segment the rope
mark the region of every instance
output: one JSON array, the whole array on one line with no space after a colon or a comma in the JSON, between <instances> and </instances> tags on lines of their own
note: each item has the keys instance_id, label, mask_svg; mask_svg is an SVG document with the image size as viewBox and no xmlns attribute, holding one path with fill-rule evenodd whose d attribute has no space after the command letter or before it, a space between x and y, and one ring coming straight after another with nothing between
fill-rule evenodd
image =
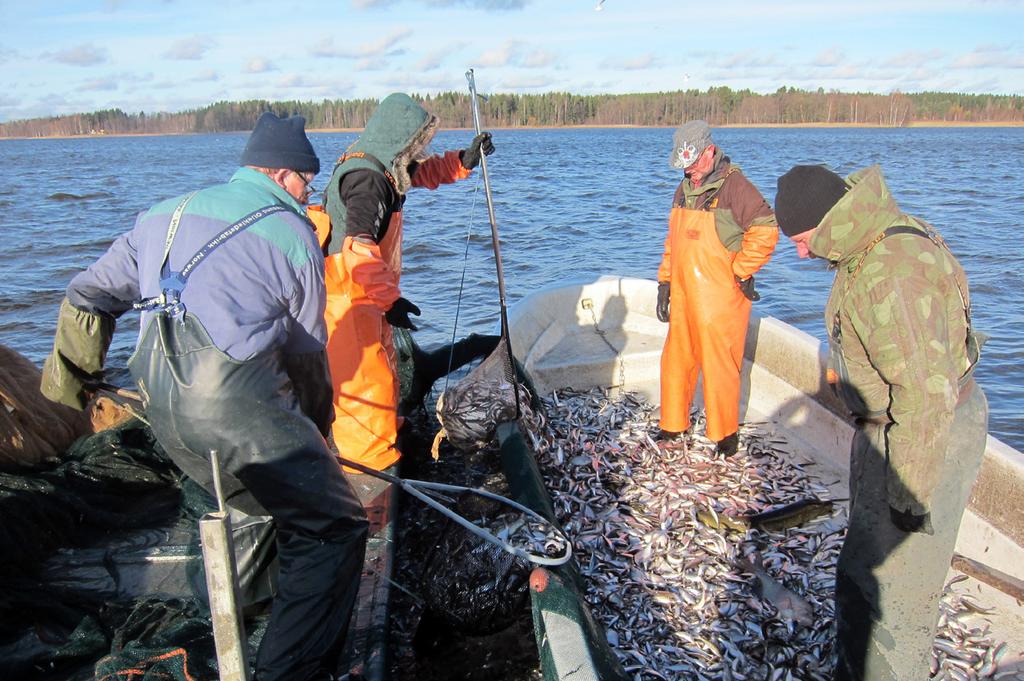
<instances>
[{"instance_id":1,"label":"rope","mask_svg":"<svg viewBox=\"0 0 1024 681\"><path fill-rule=\"evenodd\" d=\"M460 282L455 318L453 325L451 346L448 365L443 392L447 391L452 368L458 323L461 309L461 303L464 290L464 285L468 261L468 257L474 214L480 187L480 182L478 182L474 189L467 222L467 232L464 253L464 258ZM437 459L436 454L433 458Z\"/></svg>"},{"instance_id":2,"label":"rope","mask_svg":"<svg viewBox=\"0 0 1024 681\"><path fill-rule=\"evenodd\" d=\"M535 564L547 566L562 565L570 560L573 552L571 540L562 528L530 508L511 499L482 489L420 480L405 479L373 469L338 455L338 460L344 465L355 469L363 473L396 485L408 493L455 522L476 536L499 547L513 555ZM531 517L535 521L545 525L564 542L565 548L563 555L557 556L538 555L513 545L467 519L430 496L439 492L469 493L501 503Z\"/></svg>"},{"instance_id":3,"label":"rope","mask_svg":"<svg viewBox=\"0 0 1024 681\"><path fill-rule=\"evenodd\" d=\"M624 362L619 350L608 340L605 330L600 329L593 305L592 304L584 308L589 310L593 320L594 331L601 339L605 344L613 353L618 360L619 366L619 384L618 388L620 393L625 390L625 379Z\"/></svg>"}]
</instances>

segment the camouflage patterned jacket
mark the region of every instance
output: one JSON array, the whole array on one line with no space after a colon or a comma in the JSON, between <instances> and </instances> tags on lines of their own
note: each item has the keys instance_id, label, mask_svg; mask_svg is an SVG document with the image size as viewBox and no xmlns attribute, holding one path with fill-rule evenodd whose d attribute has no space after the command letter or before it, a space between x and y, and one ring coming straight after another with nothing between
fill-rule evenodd
<instances>
[{"instance_id":1,"label":"camouflage patterned jacket","mask_svg":"<svg viewBox=\"0 0 1024 681\"><path fill-rule=\"evenodd\" d=\"M969 306L967 283L963 269L948 249L917 233L881 234L890 228L903 225L933 232L929 224L901 212L891 196L878 165L851 174L846 180L850 190L823 218L808 245L814 255L831 261L837 273L825 312L826 327L830 335L832 350L831 366L840 376L839 390L849 408L856 414L886 424L886 450L892 473L886 482L891 507L920 514L928 512L959 394L959 381L972 368L968 358Z\"/></svg>"}]
</instances>

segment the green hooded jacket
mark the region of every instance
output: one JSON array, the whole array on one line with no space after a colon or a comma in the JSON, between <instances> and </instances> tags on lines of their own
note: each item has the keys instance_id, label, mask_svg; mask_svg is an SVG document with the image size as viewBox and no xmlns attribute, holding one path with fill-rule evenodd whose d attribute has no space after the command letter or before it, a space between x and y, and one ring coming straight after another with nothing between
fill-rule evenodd
<instances>
[{"instance_id":1,"label":"green hooded jacket","mask_svg":"<svg viewBox=\"0 0 1024 681\"><path fill-rule=\"evenodd\" d=\"M832 367L842 377L839 389L849 407L860 416L887 423L885 437L890 472L886 485L891 507L919 515L928 512L958 399L960 381L973 367L968 357L969 327L969 297L965 272L949 250L923 234L934 230L926 223L901 212L891 195L878 166L871 166L847 177L848 191L821 221L807 246L814 255L829 260L837 272L824 317L832 346ZM915 227L923 233L894 233L880 238L887 229L897 226Z\"/></svg>"},{"instance_id":2,"label":"green hooded jacket","mask_svg":"<svg viewBox=\"0 0 1024 681\"><path fill-rule=\"evenodd\" d=\"M363 154L373 157L383 165L399 194L404 195L413 184L408 171L409 165L420 156L435 134L439 124L437 117L427 111L407 94L393 93L382 100L368 122L363 132L335 166L325 192L325 207L331 219L332 225L346 225L346 210L340 195L341 178L347 173L361 168L383 173L381 166Z\"/></svg>"}]
</instances>

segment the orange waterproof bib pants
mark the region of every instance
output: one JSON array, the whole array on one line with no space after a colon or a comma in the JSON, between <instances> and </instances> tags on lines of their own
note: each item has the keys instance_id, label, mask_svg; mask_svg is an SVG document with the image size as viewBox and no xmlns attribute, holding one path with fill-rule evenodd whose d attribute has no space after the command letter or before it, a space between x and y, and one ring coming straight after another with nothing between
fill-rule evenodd
<instances>
[{"instance_id":1,"label":"orange waterproof bib pants","mask_svg":"<svg viewBox=\"0 0 1024 681\"><path fill-rule=\"evenodd\" d=\"M328 336L327 350L334 391L335 418L332 428L333 441L342 456L380 471L397 461L401 454L395 445L402 419L398 415L400 388L392 332L384 314L400 295L403 217L400 210L392 213L384 238L379 244L368 238L345 237L341 251L326 258L325 277L327 300L325 315ZM435 155L421 162L412 178L412 186L431 189L468 177L471 171L461 166L460 151L449 151L442 155ZM317 227L322 247L326 240L323 224L331 220L313 207L307 212ZM343 230L344 225L333 225L330 229Z\"/></svg>"},{"instance_id":2,"label":"orange waterproof bib pants","mask_svg":"<svg viewBox=\"0 0 1024 681\"><path fill-rule=\"evenodd\" d=\"M703 373L707 438L718 441L738 431L740 374L751 303L740 291L735 281L732 264L737 254L725 249L716 233L714 213L675 206L670 214L668 234L665 241L665 253L657 279L670 282L670 314L669 329L661 359L661 429L679 433L690 428L689 412L695 392L699 373Z\"/></svg>"},{"instance_id":3,"label":"orange waterproof bib pants","mask_svg":"<svg viewBox=\"0 0 1024 681\"><path fill-rule=\"evenodd\" d=\"M332 426L334 442L342 456L378 470L388 467L399 459L400 453L395 446L400 421L397 413L399 394L396 357L391 330L379 301L389 307L398 296L398 279L401 268L402 221L400 211L393 215L385 237L379 245L346 236L342 251L327 258L325 266L327 297L325 316L328 332L327 352L334 390L335 419ZM352 274L362 267L379 268L380 272ZM355 279L372 283L361 285Z\"/></svg>"}]
</instances>

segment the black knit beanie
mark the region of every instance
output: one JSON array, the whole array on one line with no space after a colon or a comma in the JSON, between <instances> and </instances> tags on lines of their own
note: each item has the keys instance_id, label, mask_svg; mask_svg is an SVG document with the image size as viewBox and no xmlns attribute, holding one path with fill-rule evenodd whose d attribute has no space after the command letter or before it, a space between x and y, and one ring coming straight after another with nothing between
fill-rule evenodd
<instances>
[{"instance_id":1,"label":"black knit beanie","mask_svg":"<svg viewBox=\"0 0 1024 681\"><path fill-rule=\"evenodd\" d=\"M240 159L240 165L318 173L320 169L320 162L305 133L305 118L297 115L285 118L281 118L270 112L266 112L261 115L248 140Z\"/></svg>"},{"instance_id":2,"label":"black knit beanie","mask_svg":"<svg viewBox=\"0 0 1024 681\"><path fill-rule=\"evenodd\" d=\"M798 165L791 169L778 179L775 203L775 215L780 229L786 236L791 237L817 227L823 218L847 191L846 183L841 177L821 165Z\"/></svg>"}]
</instances>

